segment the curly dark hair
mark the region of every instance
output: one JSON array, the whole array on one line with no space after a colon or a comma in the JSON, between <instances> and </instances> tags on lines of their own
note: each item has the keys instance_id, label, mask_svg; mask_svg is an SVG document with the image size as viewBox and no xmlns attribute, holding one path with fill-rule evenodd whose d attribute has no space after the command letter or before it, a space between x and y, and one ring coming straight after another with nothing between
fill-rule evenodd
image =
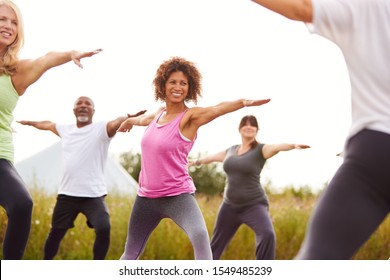
<instances>
[{"instance_id":1,"label":"curly dark hair","mask_svg":"<svg viewBox=\"0 0 390 280\"><path fill-rule=\"evenodd\" d=\"M167 81L172 73L180 71L187 77L189 84L189 89L185 101L191 101L197 104L198 98L202 96L201 93L201 84L202 76L193 62L187 61L186 59L179 57L173 57L168 60L164 61L159 67L156 72L153 82L155 89L155 101L159 100L164 101L166 100L165 87Z\"/></svg>"}]
</instances>

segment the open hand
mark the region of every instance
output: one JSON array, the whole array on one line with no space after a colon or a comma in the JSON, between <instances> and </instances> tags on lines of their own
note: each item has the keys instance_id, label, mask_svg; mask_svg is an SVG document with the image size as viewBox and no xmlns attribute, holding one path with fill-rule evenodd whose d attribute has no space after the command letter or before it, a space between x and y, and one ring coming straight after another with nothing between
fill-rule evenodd
<instances>
[{"instance_id":1,"label":"open hand","mask_svg":"<svg viewBox=\"0 0 390 280\"><path fill-rule=\"evenodd\" d=\"M267 103L270 102L271 99L262 99L260 100L244 100L243 104L245 105L243 106L259 106Z\"/></svg>"},{"instance_id":2,"label":"open hand","mask_svg":"<svg viewBox=\"0 0 390 280\"><path fill-rule=\"evenodd\" d=\"M81 59L86 57L90 57L101 52L103 50L101 49L102 48L91 51L85 52L73 51L71 54L71 58L74 63L81 68L83 68L83 67L80 61L81 61Z\"/></svg>"},{"instance_id":3,"label":"open hand","mask_svg":"<svg viewBox=\"0 0 390 280\"><path fill-rule=\"evenodd\" d=\"M308 145L300 144L295 144L295 147L293 148L298 149L303 149L312 148Z\"/></svg>"},{"instance_id":4,"label":"open hand","mask_svg":"<svg viewBox=\"0 0 390 280\"><path fill-rule=\"evenodd\" d=\"M128 118L127 120L123 121L117 131L118 132L128 132L132 129L133 125Z\"/></svg>"},{"instance_id":5,"label":"open hand","mask_svg":"<svg viewBox=\"0 0 390 280\"><path fill-rule=\"evenodd\" d=\"M30 125L30 122L28 121L23 120L21 121L16 121L16 122L21 124L24 125Z\"/></svg>"}]
</instances>

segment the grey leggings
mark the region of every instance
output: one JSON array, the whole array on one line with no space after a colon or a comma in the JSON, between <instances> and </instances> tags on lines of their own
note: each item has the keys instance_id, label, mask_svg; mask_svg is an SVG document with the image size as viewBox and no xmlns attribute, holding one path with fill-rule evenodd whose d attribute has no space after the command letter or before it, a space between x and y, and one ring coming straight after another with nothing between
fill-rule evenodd
<instances>
[{"instance_id":1,"label":"grey leggings","mask_svg":"<svg viewBox=\"0 0 390 280\"><path fill-rule=\"evenodd\" d=\"M195 259L212 259L212 257L206 225L201 212L193 195L189 194L183 194L181 195L172 197L152 198L141 197L137 196L133 207L130 219L127 238L125 247L125 251L120 259L136 260L142 254L149 236L163 218L171 218L178 226L182 228L189 238L194 249Z\"/></svg>"},{"instance_id":2,"label":"grey leggings","mask_svg":"<svg viewBox=\"0 0 390 280\"><path fill-rule=\"evenodd\" d=\"M33 202L31 197L27 190L23 181L12 164L8 161L4 159L0 159L0 204L6 211L8 218L8 222L3 244L3 259L22 259L27 243L30 231L32 214Z\"/></svg>"},{"instance_id":3,"label":"grey leggings","mask_svg":"<svg viewBox=\"0 0 390 280\"><path fill-rule=\"evenodd\" d=\"M296 259L351 259L356 252L369 238L387 216L390 210L390 135L372 130L363 130L349 140L344 161L327 188L321 196L310 220L305 239Z\"/></svg>"},{"instance_id":4,"label":"grey leggings","mask_svg":"<svg viewBox=\"0 0 390 280\"><path fill-rule=\"evenodd\" d=\"M276 238L273 226L268 211L267 205L259 204L247 207L237 209L223 202L219 210L211 241L211 246L214 259L218 260L228 244L240 226L244 224L248 225L256 234L256 259L266 259L271 260L275 259Z\"/></svg>"}]
</instances>

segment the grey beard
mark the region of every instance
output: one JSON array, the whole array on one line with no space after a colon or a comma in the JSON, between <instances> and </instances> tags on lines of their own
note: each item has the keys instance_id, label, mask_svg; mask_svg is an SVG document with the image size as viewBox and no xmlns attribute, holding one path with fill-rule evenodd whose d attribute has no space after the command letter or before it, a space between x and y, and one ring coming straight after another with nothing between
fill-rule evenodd
<instances>
[{"instance_id":1,"label":"grey beard","mask_svg":"<svg viewBox=\"0 0 390 280\"><path fill-rule=\"evenodd\" d=\"M84 116L81 116L77 117L77 120L82 123L88 122L89 121L89 117Z\"/></svg>"}]
</instances>

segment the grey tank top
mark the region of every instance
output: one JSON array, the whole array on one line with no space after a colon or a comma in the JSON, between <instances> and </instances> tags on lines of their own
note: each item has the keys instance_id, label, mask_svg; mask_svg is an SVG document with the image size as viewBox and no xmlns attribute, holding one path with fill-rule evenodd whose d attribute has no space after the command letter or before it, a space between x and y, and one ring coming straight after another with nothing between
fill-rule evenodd
<instances>
[{"instance_id":1,"label":"grey tank top","mask_svg":"<svg viewBox=\"0 0 390 280\"><path fill-rule=\"evenodd\" d=\"M241 155L237 155L237 151L240 145L235 145L227 149L227 154L223 163L223 168L227 176L224 197L224 202L234 207L241 207L250 206L259 203L268 205L268 199L264 190L260 182L260 174L266 161L263 156L262 151L264 144L259 144L258 146Z\"/></svg>"}]
</instances>

